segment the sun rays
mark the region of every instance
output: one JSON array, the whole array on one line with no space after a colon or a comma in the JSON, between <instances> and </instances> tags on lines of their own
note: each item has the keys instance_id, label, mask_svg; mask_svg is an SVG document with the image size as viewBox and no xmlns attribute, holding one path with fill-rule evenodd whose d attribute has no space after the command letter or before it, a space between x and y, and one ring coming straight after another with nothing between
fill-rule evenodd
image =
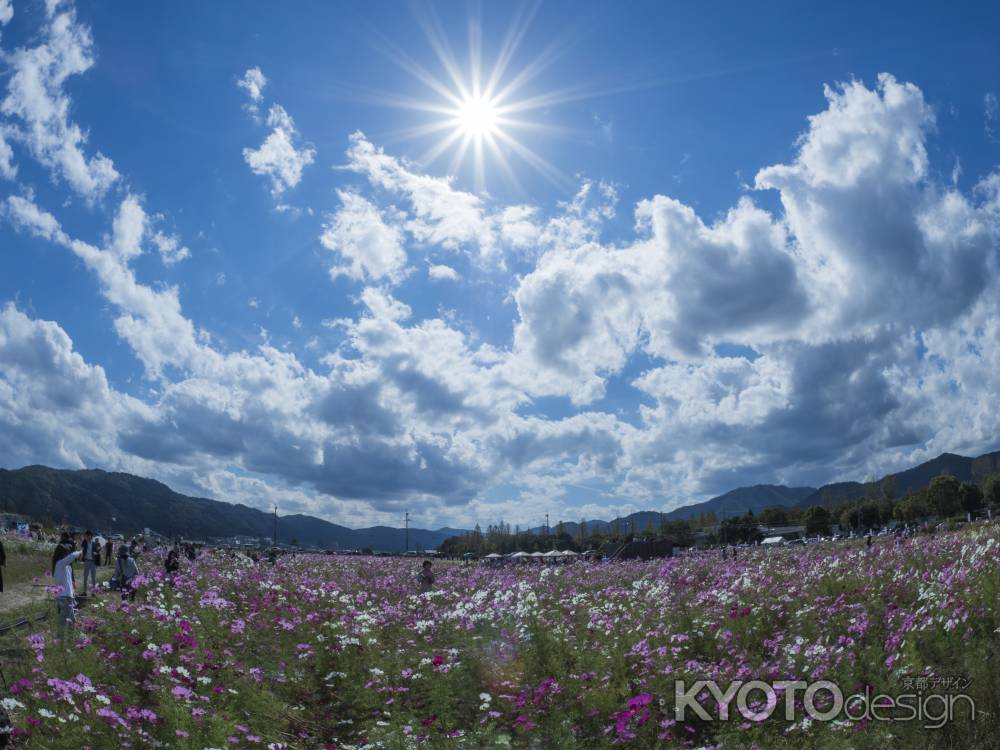
<instances>
[{"instance_id":1,"label":"sun rays","mask_svg":"<svg viewBox=\"0 0 1000 750\"><path fill-rule=\"evenodd\" d=\"M429 144L416 160L426 167L446 162L449 175L457 175L471 169L476 190L482 192L497 173L517 187L521 187L514 164L527 165L564 190L572 186L571 180L527 143L527 135L564 135L573 131L552 122L548 108L573 99L586 98L581 87L545 92L530 90L538 75L566 50L565 39L550 42L526 64L514 67L535 11L522 7L515 15L487 70L484 66L481 19L471 18L467 28L468 61L460 64L435 13L429 6L417 18L441 71L435 73L396 46L383 40L382 49L427 90L403 95L388 94L377 96L378 103L422 114L424 121L393 133L401 140L429 140Z\"/></svg>"}]
</instances>

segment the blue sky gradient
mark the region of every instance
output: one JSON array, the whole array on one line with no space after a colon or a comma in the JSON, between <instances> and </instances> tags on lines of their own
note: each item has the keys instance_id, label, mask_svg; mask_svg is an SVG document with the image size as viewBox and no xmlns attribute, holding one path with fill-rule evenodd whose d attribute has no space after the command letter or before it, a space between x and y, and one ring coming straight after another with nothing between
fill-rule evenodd
<instances>
[{"instance_id":1,"label":"blue sky gradient","mask_svg":"<svg viewBox=\"0 0 1000 750\"><path fill-rule=\"evenodd\" d=\"M996 448L998 366L997 241L1000 222L1000 10L987 4L770 5L559 2L532 4L298 4L142 3L0 2L0 465L98 466L156 476L183 491L317 515L351 526L395 521L405 509L426 526L608 516L637 509L667 509L747 483L865 479L947 451L971 453ZM455 91L434 42L451 48L459 76L471 83L470 33L481 36L483 80L513 32L520 34L500 85L531 72L506 102L542 103L515 116L531 126L497 125L519 145L484 146L483 178L449 146L432 162L424 158L452 128L416 135L407 132L447 118L400 102L439 107L445 99L414 68ZM517 154L521 147L548 163L543 171Z\"/></svg>"}]
</instances>

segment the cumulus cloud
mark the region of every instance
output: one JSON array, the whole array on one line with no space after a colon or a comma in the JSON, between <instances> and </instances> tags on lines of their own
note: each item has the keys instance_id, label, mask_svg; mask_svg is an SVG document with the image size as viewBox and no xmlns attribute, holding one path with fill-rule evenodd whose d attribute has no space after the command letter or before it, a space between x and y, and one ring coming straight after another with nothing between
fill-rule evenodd
<instances>
[{"instance_id":1,"label":"cumulus cloud","mask_svg":"<svg viewBox=\"0 0 1000 750\"><path fill-rule=\"evenodd\" d=\"M10 146L5 139L2 129L0 132L0 176L11 181L16 177L17 169L13 159L13 152Z\"/></svg>"},{"instance_id":2,"label":"cumulus cloud","mask_svg":"<svg viewBox=\"0 0 1000 750\"><path fill-rule=\"evenodd\" d=\"M21 125L8 127L6 136L25 144L34 158L47 167L53 175L63 179L79 195L89 201L100 199L117 180L119 176L111 160L99 152L89 157L84 153L87 137L84 131L70 119L71 101L63 88L71 76L83 74L93 65L93 44L90 29L77 21L74 8L52 10L48 15L40 42L37 46L18 48L5 57L10 71L6 95L0 104L0 113L20 121Z\"/></svg>"},{"instance_id":3,"label":"cumulus cloud","mask_svg":"<svg viewBox=\"0 0 1000 750\"><path fill-rule=\"evenodd\" d=\"M636 209L637 240L627 245L602 245L596 238L601 212L571 204L564 218L550 220L545 230L551 245L514 291L519 317L514 336L514 350L525 357L533 392L566 395L580 404L601 397L607 377L619 372L639 348L654 356L680 360L704 356L720 343L734 342L757 349L786 340L820 341L876 334L884 326L918 330L951 323L977 300L996 271L995 240L989 213L953 188L929 180L925 141L934 119L919 89L885 75L872 90L857 82L827 90L829 108L811 118L793 163L766 167L756 176L758 189L778 189L786 213L775 217L745 198L713 225L706 225L691 208L663 195L639 202Z\"/></svg>"},{"instance_id":4,"label":"cumulus cloud","mask_svg":"<svg viewBox=\"0 0 1000 750\"><path fill-rule=\"evenodd\" d=\"M237 86L244 90L251 101L246 105L248 110L255 115L258 111L259 105L263 99L263 90L268 81L259 67L254 67L246 70L242 78L237 82Z\"/></svg>"},{"instance_id":5,"label":"cumulus cloud","mask_svg":"<svg viewBox=\"0 0 1000 750\"><path fill-rule=\"evenodd\" d=\"M12 20L14 11L11 0L0 0L0 26L4 26Z\"/></svg>"},{"instance_id":6,"label":"cumulus cloud","mask_svg":"<svg viewBox=\"0 0 1000 750\"><path fill-rule=\"evenodd\" d=\"M31 319L11 303L0 308L0 449L6 466L38 463L83 468L113 463L117 452L115 442L118 422L147 410L140 402L111 390L102 367L87 364L75 350L67 333L54 322Z\"/></svg>"},{"instance_id":7,"label":"cumulus cloud","mask_svg":"<svg viewBox=\"0 0 1000 750\"><path fill-rule=\"evenodd\" d=\"M364 175L372 185L403 196L409 206L410 214L403 226L417 242L453 251L462 250L484 261L504 264L500 252L505 245L520 249L530 246L538 237L540 229L534 221L535 208L523 206L508 207L492 213L479 196L456 189L451 180L419 173L406 164L375 146L359 131L350 137L347 168Z\"/></svg>"},{"instance_id":8,"label":"cumulus cloud","mask_svg":"<svg viewBox=\"0 0 1000 750\"><path fill-rule=\"evenodd\" d=\"M640 336L641 311L639 306L636 269L627 252L592 244L579 247L563 247L549 251L541 257L535 269L521 280L514 295L520 319L514 331L514 350L520 356L511 362L512 377L522 379L526 387L538 395L567 395L577 404L587 403L603 395L606 377L621 370L638 344Z\"/></svg>"},{"instance_id":9,"label":"cumulus cloud","mask_svg":"<svg viewBox=\"0 0 1000 750\"><path fill-rule=\"evenodd\" d=\"M397 284L406 274L407 257L404 247L403 231L396 224L385 220L382 213L370 202L355 193L341 190L337 192L342 206L329 219L320 238L321 243L340 257L345 263L332 265L330 272L333 278L343 275L359 281L384 279Z\"/></svg>"},{"instance_id":10,"label":"cumulus cloud","mask_svg":"<svg viewBox=\"0 0 1000 750\"><path fill-rule=\"evenodd\" d=\"M431 264L428 268L428 275L430 279L439 281L446 280L457 281L460 277L457 271L453 268L449 266L440 264Z\"/></svg>"},{"instance_id":11,"label":"cumulus cloud","mask_svg":"<svg viewBox=\"0 0 1000 750\"><path fill-rule=\"evenodd\" d=\"M947 323L965 310L982 292L995 264L993 239L980 213L958 191L929 182L926 140L934 115L916 86L883 74L874 90L857 81L826 91L829 109L811 117L794 163L766 168L757 175L757 188L779 190L788 227L794 236L801 269L811 287L817 313L813 332L825 336L894 323L920 328Z\"/></svg>"},{"instance_id":12,"label":"cumulus cloud","mask_svg":"<svg viewBox=\"0 0 1000 750\"><path fill-rule=\"evenodd\" d=\"M669 195L652 195L633 206L634 228L611 238L620 199L614 185L585 180L576 194L553 208L498 205L384 152L359 133L351 137L346 166L360 185L338 190L339 206L327 218L319 240L333 255L330 273L356 282L355 313L323 321L323 341L311 339L307 361L264 340L250 350L227 350L184 314L178 288L140 283L132 267L144 250L155 248L167 264L183 250L131 194L120 201L107 235L92 243L72 236L30 196L9 196L0 210L10 225L69 249L94 274L115 315L115 330L134 352L157 391L142 403L102 390L99 368L53 352L73 349L48 326L4 312L21 339L57 341L45 357L30 353L40 346L0 344L0 381L15 395L26 375L14 370L45 367L117 416L91 452L120 463L132 461L166 476L192 476L200 488L241 498L270 492L296 507L380 517L416 502L430 519L469 519L494 512L576 514L562 504L568 486L600 486L607 507L662 507L752 482L812 483L899 467L944 450L988 449L1000 426L991 398L1000 386L1000 298L996 254L1000 223L1000 176L988 175L970 195L937 180L928 155L934 117L918 87L883 75L872 88L858 81L827 89L826 109L811 117L788 162L762 168L755 187L776 192L782 208L770 211L748 196L710 219ZM421 253L431 280L458 279L457 267L503 285L511 305L510 337L488 343L457 315L427 314L425 300L411 296L408 252ZM75 437L59 461L71 466L91 459ZM278 193L300 181L301 167L289 177L263 169ZM295 132L290 116L272 106L270 128ZM0 394L0 425L14 413ZM35 409L56 409L39 394ZM520 275L501 275L514 262Z\"/></svg>"},{"instance_id":13,"label":"cumulus cloud","mask_svg":"<svg viewBox=\"0 0 1000 750\"><path fill-rule=\"evenodd\" d=\"M288 189L297 186L302 177L303 170L315 160L315 150L308 146L299 144L299 136L293 120L283 107L275 103L269 110L266 123L272 130L258 149L244 148L243 155L246 163L254 173L270 178L272 195L278 196Z\"/></svg>"},{"instance_id":14,"label":"cumulus cloud","mask_svg":"<svg viewBox=\"0 0 1000 750\"><path fill-rule=\"evenodd\" d=\"M182 245L180 240L177 236L166 234L160 231L155 231L150 236L150 240L156 247L160 256L162 263L167 266L171 266L191 256L191 251L187 247Z\"/></svg>"},{"instance_id":15,"label":"cumulus cloud","mask_svg":"<svg viewBox=\"0 0 1000 750\"><path fill-rule=\"evenodd\" d=\"M498 355L488 348L470 349L465 336L439 320L405 326L412 311L384 290L368 287L360 295L368 314L341 322L357 355L347 358L329 354L324 361L330 372L321 374L304 367L295 356L262 344L255 353L217 351L182 313L176 288L153 289L137 282L128 262L136 257L148 232L148 220L137 199L131 196L122 202L103 249L69 236L54 217L26 198L12 196L4 203L4 215L16 228L48 239L73 251L98 276L104 296L121 311L114 327L159 384L159 396L149 408L124 415L117 430L118 460L127 455L148 465L197 467L211 461L221 462L343 498L364 498L379 509L423 497L430 502L465 502L485 480L492 460L478 449L482 437L462 429L475 425L480 431L489 428L488 410L510 403L511 395L503 396L493 381ZM342 417L362 414L373 421L363 426Z\"/></svg>"},{"instance_id":16,"label":"cumulus cloud","mask_svg":"<svg viewBox=\"0 0 1000 750\"><path fill-rule=\"evenodd\" d=\"M147 231L147 217L137 198L128 195L121 203L104 249L71 237L65 233L53 215L41 209L29 199L10 195L4 205L4 215L19 229L44 238L70 249L98 277L103 294L122 311L114 324L119 335L129 343L151 377L162 378L165 366L190 367L204 360L206 351L198 342L204 337L182 313L177 288L170 286L155 289L138 283L127 263L141 252L141 243Z\"/></svg>"}]
</instances>

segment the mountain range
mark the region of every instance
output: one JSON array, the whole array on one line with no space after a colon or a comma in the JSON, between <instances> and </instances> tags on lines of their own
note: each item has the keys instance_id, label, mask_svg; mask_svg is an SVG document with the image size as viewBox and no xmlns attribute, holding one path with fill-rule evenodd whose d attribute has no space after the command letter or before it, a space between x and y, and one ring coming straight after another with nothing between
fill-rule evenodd
<instances>
[{"instance_id":1,"label":"mountain range","mask_svg":"<svg viewBox=\"0 0 1000 750\"><path fill-rule=\"evenodd\" d=\"M60 470L38 465L15 470L0 470L0 512L21 514L54 525L66 523L97 530L134 532L147 528L170 537L178 536L199 539L241 536L272 538L275 532L275 516L249 506L181 495L158 481L129 474L96 470ZM406 530L382 526L353 529L310 516L298 514L277 517L277 541L287 544L295 541L302 545L320 548L402 550L406 547ZM434 549L445 539L464 531L448 528L433 530L409 528L409 549Z\"/></svg>"},{"instance_id":2,"label":"mountain range","mask_svg":"<svg viewBox=\"0 0 1000 750\"><path fill-rule=\"evenodd\" d=\"M181 495L158 481L125 473L97 470L60 470L39 465L13 470L0 469L0 512L21 514L51 524L69 524L103 530L137 530L148 528L170 537L210 538L247 537L271 538L275 531L275 516L249 506ZM720 519L777 506L786 507L832 506L875 493L890 493L897 497L922 489L937 475L949 473L961 481L981 481L1000 470L1000 450L973 458L947 453L912 468L867 483L835 482L818 488L763 485L737 488L712 499L678 508L665 515L670 520L690 519L709 513ZM311 516L297 514L277 517L278 542L325 548L402 551L408 543L405 529L382 526L353 529ZM466 533L464 529L446 528L433 530L409 528L408 549L433 549L450 536ZM615 524L638 529L659 524L660 512L641 511L620 519L586 521L587 531L604 530ZM562 523L563 531L576 536L579 522Z\"/></svg>"}]
</instances>

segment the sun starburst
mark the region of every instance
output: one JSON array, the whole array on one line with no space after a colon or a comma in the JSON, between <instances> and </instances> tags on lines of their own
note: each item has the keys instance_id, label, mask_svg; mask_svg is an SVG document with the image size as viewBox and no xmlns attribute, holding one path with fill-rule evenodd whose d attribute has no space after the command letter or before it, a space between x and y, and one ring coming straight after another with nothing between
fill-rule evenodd
<instances>
[{"instance_id":1,"label":"sun starburst","mask_svg":"<svg viewBox=\"0 0 1000 750\"><path fill-rule=\"evenodd\" d=\"M462 132L463 136L476 140L480 140L495 135L501 126L502 120L498 104L489 98L482 95L466 97L454 112L454 125Z\"/></svg>"},{"instance_id":2,"label":"sun starburst","mask_svg":"<svg viewBox=\"0 0 1000 750\"><path fill-rule=\"evenodd\" d=\"M471 165L476 189L484 191L488 161L516 186L521 185L510 162L514 159L523 162L562 188L569 188L573 181L525 143L528 132L551 135L567 133L568 129L530 115L558 103L584 97L578 88L542 93L528 93L529 85L561 52L564 41L552 42L528 63L515 70L512 65L528 29L532 13L521 11L516 14L487 75L482 64L481 23L474 18L468 25L468 65L460 65L432 8L417 17L444 75L433 73L399 48L386 42L382 46L385 51L429 90L431 97L388 95L381 97L382 103L424 113L427 121L391 134L401 139L434 139L417 160L428 167L449 155L448 173L457 176Z\"/></svg>"}]
</instances>

